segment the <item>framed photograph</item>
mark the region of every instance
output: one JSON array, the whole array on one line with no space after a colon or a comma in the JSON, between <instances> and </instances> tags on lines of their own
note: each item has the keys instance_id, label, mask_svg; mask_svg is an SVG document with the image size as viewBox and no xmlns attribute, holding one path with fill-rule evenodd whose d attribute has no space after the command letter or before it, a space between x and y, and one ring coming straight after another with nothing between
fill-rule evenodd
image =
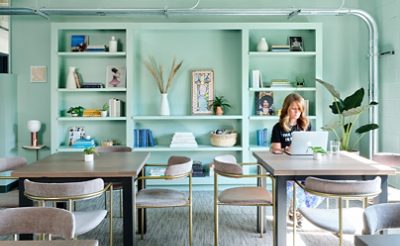
<instances>
[{"instance_id":1,"label":"framed photograph","mask_svg":"<svg viewBox=\"0 0 400 246\"><path fill-rule=\"evenodd\" d=\"M76 52L80 51L84 51L87 47L89 43L89 36L85 35L71 35L71 51Z\"/></svg>"},{"instance_id":2,"label":"framed photograph","mask_svg":"<svg viewBox=\"0 0 400 246\"><path fill-rule=\"evenodd\" d=\"M273 92L267 91L264 91L260 92L256 92L256 114L259 115L274 115L275 113L274 109L273 108Z\"/></svg>"},{"instance_id":3,"label":"framed photograph","mask_svg":"<svg viewBox=\"0 0 400 246\"><path fill-rule=\"evenodd\" d=\"M290 51L304 51L304 46L303 41L301 36L291 36L293 37L289 37L289 41Z\"/></svg>"},{"instance_id":4,"label":"framed photograph","mask_svg":"<svg viewBox=\"0 0 400 246\"><path fill-rule=\"evenodd\" d=\"M47 82L47 67L45 66L31 66L30 69L30 81L34 83L39 82Z\"/></svg>"},{"instance_id":5,"label":"framed photograph","mask_svg":"<svg viewBox=\"0 0 400 246\"><path fill-rule=\"evenodd\" d=\"M192 114L213 114L213 111L209 104L214 100L214 70L193 70L192 73Z\"/></svg>"},{"instance_id":6,"label":"framed photograph","mask_svg":"<svg viewBox=\"0 0 400 246\"><path fill-rule=\"evenodd\" d=\"M125 67L121 66L108 65L107 67L106 78L105 88L126 88L126 71Z\"/></svg>"}]
</instances>

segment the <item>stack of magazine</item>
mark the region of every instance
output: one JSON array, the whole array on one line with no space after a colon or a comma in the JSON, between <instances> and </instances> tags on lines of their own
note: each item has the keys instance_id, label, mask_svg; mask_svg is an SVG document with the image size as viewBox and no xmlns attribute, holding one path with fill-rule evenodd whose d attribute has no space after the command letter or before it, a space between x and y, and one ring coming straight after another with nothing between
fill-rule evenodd
<instances>
[{"instance_id":1,"label":"stack of magazine","mask_svg":"<svg viewBox=\"0 0 400 246\"><path fill-rule=\"evenodd\" d=\"M172 138L170 145L171 148L193 148L193 147L197 148L198 146L198 145L192 132L175 132Z\"/></svg>"}]
</instances>

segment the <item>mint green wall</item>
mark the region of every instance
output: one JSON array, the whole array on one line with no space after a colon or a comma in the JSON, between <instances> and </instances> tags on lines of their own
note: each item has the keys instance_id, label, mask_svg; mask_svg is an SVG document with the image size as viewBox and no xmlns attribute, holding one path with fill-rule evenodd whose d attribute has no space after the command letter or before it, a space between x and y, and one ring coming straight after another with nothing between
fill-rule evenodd
<instances>
[{"instance_id":1,"label":"mint green wall","mask_svg":"<svg viewBox=\"0 0 400 246\"><path fill-rule=\"evenodd\" d=\"M285 17L182 17L166 17L162 16L148 17L51 17L49 21L37 16L13 16L11 24L11 44L12 72L18 75L18 119L19 133L18 138L20 145L29 143L29 133L26 128L26 121L35 118L41 120L44 124L41 137L44 144L50 146L50 97L49 93L50 83L33 84L29 82L29 70L31 65L45 65L50 68L50 23L56 21L135 22L319 22L323 23L323 45L324 49L323 60L323 71L324 79L335 84L345 95L350 93L360 86L367 87L368 71L368 31L366 25L358 18L349 16L341 17L321 17L315 16L311 17L299 16L289 20ZM235 1L221 1L203 0L197 8L286 8L290 7L299 8L338 8L342 0L327 0L323 1L311 0L295 1L291 0L283 1L264 0L250 1L245 0ZM39 1L20 0L11 2L13 7L18 7L79 8L97 8L107 6L111 8L164 8L166 1L133 1L88 1ZM347 0L344 8L363 8L369 12L374 9L375 2L371 0ZM168 8L189 8L187 1L168 1ZM34 160L34 153L19 148L20 154L27 157L30 161ZM333 118L327 109L323 117L328 121ZM40 154L47 155L50 151L44 150ZM328 99L323 107L328 109ZM330 98L328 94L324 94L325 98Z\"/></svg>"},{"instance_id":2,"label":"mint green wall","mask_svg":"<svg viewBox=\"0 0 400 246\"><path fill-rule=\"evenodd\" d=\"M17 76L9 74L0 74L0 137L0 158L4 156L13 156L17 154L17 102Z\"/></svg>"}]
</instances>

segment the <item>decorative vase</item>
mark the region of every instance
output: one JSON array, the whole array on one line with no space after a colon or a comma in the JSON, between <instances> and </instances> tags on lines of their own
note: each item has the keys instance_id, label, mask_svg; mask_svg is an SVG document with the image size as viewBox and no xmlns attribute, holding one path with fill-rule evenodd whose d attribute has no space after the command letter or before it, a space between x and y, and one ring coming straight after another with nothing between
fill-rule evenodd
<instances>
[{"instance_id":1,"label":"decorative vase","mask_svg":"<svg viewBox=\"0 0 400 246\"><path fill-rule=\"evenodd\" d=\"M162 93L161 96L160 113L161 116L169 116L170 114L169 104L168 99L168 94L166 93Z\"/></svg>"},{"instance_id":2,"label":"decorative vase","mask_svg":"<svg viewBox=\"0 0 400 246\"><path fill-rule=\"evenodd\" d=\"M75 80L75 69L77 68L73 67L69 67L68 74L67 73L66 88L69 89L77 89L77 88Z\"/></svg>"},{"instance_id":3,"label":"decorative vase","mask_svg":"<svg viewBox=\"0 0 400 246\"><path fill-rule=\"evenodd\" d=\"M313 159L316 160L321 160L322 159L322 155L324 154L321 153L314 153L313 155Z\"/></svg>"},{"instance_id":4,"label":"decorative vase","mask_svg":"<svg viewBox=\"0 0 400 246\"><path fill-rule=\"evenodd\" d=\"M221 106L217 106L215 110L215 114L218 115L223 115L224 112Z\"/></svg>"},{"instance_id":5,"label":"decorative vase","mask_svg":"<svg viewBox=\"0 0 400 246\"><path fill-rule=\"evenodd\" d=\"M101 111L101 117L107 117L107 115L108 111Z\"/></svg>"},{"instance_id":6,"label":"decorative vase","mask_svg":"<svg viewBox=\"0 0 400 246\"><path fill-rule=\"evenodd\" d=\"M267 52L269 48L265 38L263 37L262 37L259 42L257 46L257 51L266 52Z\"/></svg>"},{"instance_id":7,"label":"decorative vase","mask_svg":"<svg viewBox=\"0 0 400 246\"><path fill-rule=\"evenodd\" d=\"M93 162L94 160L94 154L85 154L84 157L85 162Z\"/></svg>"},{"instance_id":8,"label":"decorative vase","mask_svg":"<svg viewBox=\"0 0 400 246\"><path fill-rule=\"evenodd\" d=\"M114 36L112 36L110 41L109 42L109 52L117 52L117 41Z\"/></svg>"}]
</instances>

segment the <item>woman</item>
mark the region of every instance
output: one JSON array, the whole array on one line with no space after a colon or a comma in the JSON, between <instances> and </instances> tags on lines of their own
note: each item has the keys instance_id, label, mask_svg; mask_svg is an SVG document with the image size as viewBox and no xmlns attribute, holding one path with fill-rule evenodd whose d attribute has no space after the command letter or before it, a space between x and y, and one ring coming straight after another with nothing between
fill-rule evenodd
<instances>
[{"instance_id":1,"label":"woman","mask_svg":"<svg viewBox=\"0 0 400 246\"><path fill-rule=\"evenodd\" d=\"M280 154L289 149L291 144L292 136L293 131L311 131L311 125L304 112L304 101L303 97L296 93L291 93L285 98L281 112L279 122L274 125L271 138L271 151L276 154ZM317 207L321 203L323 199L309 194L300 189L296 189L296 207L306 206L307 207ZM287 183L287 188L288 198L290 202L289 217L291 220L292 206L291 198L293 197L292 190L293 192L293 181ZM299 225L301 225L300 215L296 212Z\"/></svg>"}]
</instances>

